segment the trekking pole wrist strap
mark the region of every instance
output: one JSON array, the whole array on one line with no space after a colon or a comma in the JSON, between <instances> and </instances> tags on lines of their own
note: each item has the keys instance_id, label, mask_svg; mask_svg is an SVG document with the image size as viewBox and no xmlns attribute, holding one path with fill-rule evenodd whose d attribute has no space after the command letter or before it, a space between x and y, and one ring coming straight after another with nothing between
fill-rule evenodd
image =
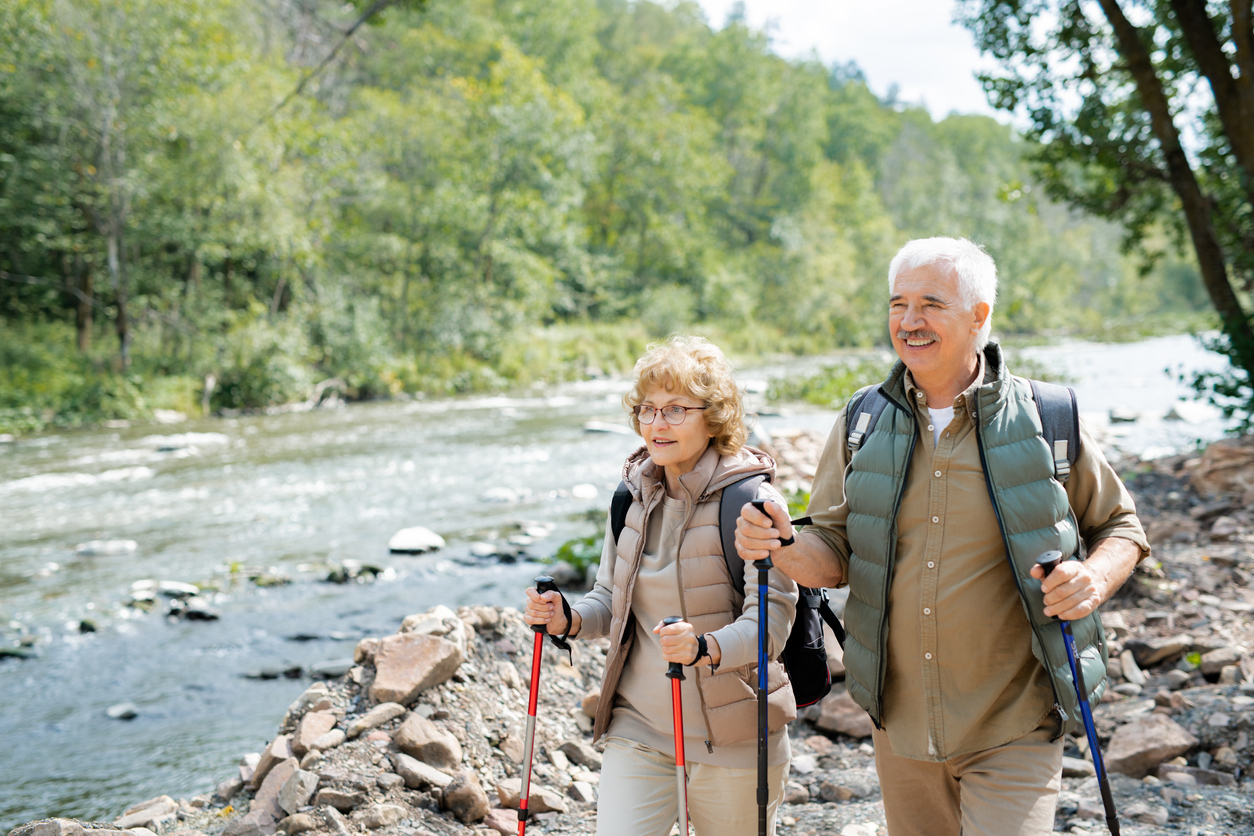
<instances>
[{"instance_id":1,"label":"trekking pole wrist strap","mask_svg":"<svg viewBox=\"0 0 1254 836\"><path fill-rule=\"evenodd\" d=\"M558 648L567 652L570 659L571 665L573 668L573 650L569 642L570 632L573 627L572 611L568 601L559 589L558 593L562 604L563 613L566 619L566 628L564 633L560 636L549 634L549 638L553 645Z\"/></svg>"},{"instance_id":2,"label":"trekking pole wrist strap","mask_svg":"<svg viewBox=\"0 0 1254 836\"><path fill-rule=\"evenodd\" d=\"M697 653L693 660L685 665L691 667L695 666L703 657L710 657L707 641L704 634L700 634L696 636L698 646Z\"/></svg>"}]
</instances>

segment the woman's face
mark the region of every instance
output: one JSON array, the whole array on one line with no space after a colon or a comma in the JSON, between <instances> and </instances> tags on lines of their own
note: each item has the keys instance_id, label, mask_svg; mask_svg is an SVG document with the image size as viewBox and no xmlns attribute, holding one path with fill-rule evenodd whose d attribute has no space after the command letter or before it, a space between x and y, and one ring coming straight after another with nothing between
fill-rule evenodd
<instances>
[{"instance_id":1,"label":"woman's face","mask_svg":"<svg viewBox=\"0 0 1254 836\"><path fill-rule=\"evenodd\" d=\"M689 472L704 453L711 437L703 411L696 409L687 409L683 422L677 425L669 424L661 411L669 406L698 407L704 406L700 401L687 395L674 393L660 388L649 393L642 402L640 406L650 406L658 410L652 424L641 424L640 429L653 462L673 473L681 474Z\"/></svg>"}]
</instances>

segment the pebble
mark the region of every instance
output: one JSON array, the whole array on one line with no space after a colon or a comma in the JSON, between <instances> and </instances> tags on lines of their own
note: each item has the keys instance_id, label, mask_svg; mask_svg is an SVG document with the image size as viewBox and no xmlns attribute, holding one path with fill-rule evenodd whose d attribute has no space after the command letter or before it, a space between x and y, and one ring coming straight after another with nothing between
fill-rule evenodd
<instances>
[{"instance_id":1,"label":"pebble","mask_svg":"<svg viewBox=\"0 0 1254 836\"><path fill-rule=\"evenodd\" d=\"M130 702L119 703L106 709L106 716L112 719L125 720L131 720L138 717L138 710L134 703Z\"/></svg>"},{"instance_id":2,"label":"pebble","mask_svg":"<svg viewBox=\"0 0 1254 836\"><path fill-rule=\"evenodd\" d=\"M93 557L129 555L135 553L138 548L138 543L133 540L94 540L76 545L74 549L76 555Z\"/></svg>"},{"instance_id":3,"label":"pebble","mask_svg":"<svg viewBox=\"0 0 1254 836\"><path fill-rule=\"evenodd\" d=\"M395 533L389 541L388 546L390 552L404 554L419 554L444 548L446 544L444 538L427 528L419 526L403 529Z\"/></svg>"}]
</instances>

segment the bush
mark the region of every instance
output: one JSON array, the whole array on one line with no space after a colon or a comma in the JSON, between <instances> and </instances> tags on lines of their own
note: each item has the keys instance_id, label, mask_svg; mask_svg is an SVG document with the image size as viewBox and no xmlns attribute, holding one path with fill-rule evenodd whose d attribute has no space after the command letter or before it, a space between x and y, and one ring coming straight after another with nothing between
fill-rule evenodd
<instances>
[{"instance_id":1,"label":"bush","mask_svg":"<svg viewBox=\"0 0 1254 836\"><path fill-rule=\"evenodd\" d=\"M839 408L860 388L883 380L892 366L882 361L862 359L849 364L823 366L817 373L772 380L766 393L769 400L798 400L826 407Z\"/></svg>"}]
</instances>

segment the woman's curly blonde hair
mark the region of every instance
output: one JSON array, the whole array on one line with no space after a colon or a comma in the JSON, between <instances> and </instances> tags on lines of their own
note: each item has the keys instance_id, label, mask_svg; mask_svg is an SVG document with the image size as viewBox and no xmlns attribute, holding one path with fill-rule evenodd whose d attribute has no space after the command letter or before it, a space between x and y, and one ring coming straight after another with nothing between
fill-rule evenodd
<instances>
[{"instance_id":1,"label":"woman's curly blonde hair","mask_svg":"<svg viewBox=\"0 0 1254 836\"><path fill-rule=\"evenodd\" d=\"M744 422L742 392L732 377L732 367L720 349L702 337L677 335L648 345L645 355L634 366L632 388L623 398L623 404L630 414L631 425L637 434L643 434L634 410L650 394L659 389L690 397L701 402L706 408L703 412L707 426L713 437L711 443L720 455L734 454L743 447L749 434Z\"/></svg>"}]
</instances>

